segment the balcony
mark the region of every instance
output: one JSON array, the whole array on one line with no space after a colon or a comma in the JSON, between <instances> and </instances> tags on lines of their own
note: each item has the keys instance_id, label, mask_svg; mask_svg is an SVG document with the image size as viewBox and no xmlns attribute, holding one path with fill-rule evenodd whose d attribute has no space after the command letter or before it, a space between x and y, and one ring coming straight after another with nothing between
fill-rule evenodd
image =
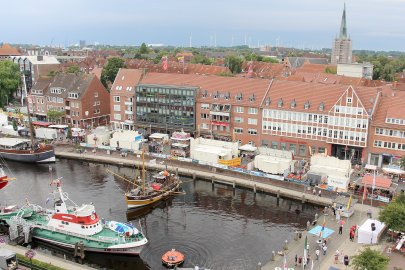
<instances>
[{"instance_id":1,"label":"balcony","mask_svg":"<svg viewBox=\"0 0 405 270\"><path fill-rule=\"evenodd\" d=\"M70 110L70 106L65 106L65 110Z\"/></svg>"},{"instance_id":2,"label":"balcony","mask_svg":"<svg viewBox=\"0 0 405 270\"><path fill-rule=\"evenodd\" d=\"M125 114L128 115L132 115L135 113L132 111L125 110Z\"/></svg>"},{"instance_id":3,"label":"balcony","mask_svg":"<svg viewBox=\"0 0 405 270\"><path fill-rule=\"evenodd\" d=\"M127 101L123 104L130 106L134 105L133 104L133 102Z\"/></svg>"}]
</instances>

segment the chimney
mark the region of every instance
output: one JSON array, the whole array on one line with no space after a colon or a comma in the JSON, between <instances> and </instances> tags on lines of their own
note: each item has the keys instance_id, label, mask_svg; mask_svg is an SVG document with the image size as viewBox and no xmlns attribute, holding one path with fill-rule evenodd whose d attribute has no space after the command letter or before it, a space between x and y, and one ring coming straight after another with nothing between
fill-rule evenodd
<instances>
[{"instance_id":1,"label":"chimney","mask_svg":"<svg viewBox=\"0 0 405 270\"><path fill-rule=\"evenodd\" d=\"M43 61L43 55L37 55L37 61Z\"/></svg>"}]
</instances>

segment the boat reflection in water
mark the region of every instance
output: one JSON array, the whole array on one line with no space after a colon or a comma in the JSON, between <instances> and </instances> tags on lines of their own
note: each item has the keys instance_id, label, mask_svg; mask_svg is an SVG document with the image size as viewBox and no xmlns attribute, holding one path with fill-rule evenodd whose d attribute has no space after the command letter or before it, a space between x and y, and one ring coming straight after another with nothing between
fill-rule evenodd
<instances>
[{"instance_id":1,"label":"boat reflection in water","mask_svg":"<svg viewBox=\"0 0 405 270\"><path fill-rule=\"evenodd\" d=\"M173 197L171 197L165 200L156 202L152 204L141 207L134 208L130 209L128 209L126 213L127 219L127 221L130 221L138 219L145 216L150 213L156 208L163 209L172 205L172 203Z\"/></svg>"}]
</instances>

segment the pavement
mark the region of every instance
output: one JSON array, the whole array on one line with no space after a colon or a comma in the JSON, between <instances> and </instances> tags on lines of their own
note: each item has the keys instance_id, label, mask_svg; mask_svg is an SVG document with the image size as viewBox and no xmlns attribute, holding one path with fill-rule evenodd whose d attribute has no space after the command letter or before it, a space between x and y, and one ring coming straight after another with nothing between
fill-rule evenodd
<instances>
[{"instance_id":1,"label":"pavement","mask_svg":"<svg viewBox=\"0 0 405 270\"><path fill-rule=\"evenodd\" d=\"M35 250L36 255L33 258L42 262L57 266L64 269L69 270L83 270L96 269L83 265L79 264L69 261L53 256L42 253ZM24 256L28 249L24 247L20 246L14 246L6 244L5 245L1 247L15 252ZM25 269L22 266L21 269Z\"/></svg>"},{"instance_id":2,"label":"pavement","mask_svg":"<svg viewBox=\"0 0 405 270\"><path fill-rule=\"evenodd\" d=\"M339 269L352 269L350 265L347 267L342 263L335 264L335 258L334 254L338 250L349 256L349 260L362 249L371 245L357 244L357 236L352 243L349 238L349 229L354 225L361 226L367 218L366 210L372 209L372 214L375 218L378 214L379 208L378 208L357 204L353 207L355 212L350 218L344 218L346 222L344 225L342 235L338 234L339 226L338 222L332 214L319 216L317 225L321 225L325 219L326 223L325 227L334 230L334 233L328 238L326 255L321 254L318 260L314 260L314 267L311 269L312 263L311 261L305 269L320 270L327 270L331 265ZM295 255L303 256L305 237L307 236L309 247L309 254L311 260L316 258L315 251L318 246L316 242L319 237L315 235L309 234L305 231L301 239L295 240L288 245L288 250L286 250L287 265L289 270L304 269L302 266L295 266ZM274 270L283 269L283 256L277 255L275 257L275 261L270 261L263 266L262 266L261 270ZM372 248L383 250L384 245L373 245ZM313 225L308 229L312 229Z\"/></svg>"}]
</instances>

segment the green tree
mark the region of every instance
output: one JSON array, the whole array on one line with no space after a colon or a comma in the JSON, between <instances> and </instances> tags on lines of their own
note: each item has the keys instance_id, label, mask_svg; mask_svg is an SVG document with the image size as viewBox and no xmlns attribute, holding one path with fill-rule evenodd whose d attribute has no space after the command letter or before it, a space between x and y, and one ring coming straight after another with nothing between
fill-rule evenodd
<instances>
[{"instance_id":1,"label":"green tree","mask_svg":"<svg viewBox=\"0 0 405 270\"><path fill-rule=\"evenodd\" d=\"M18 130L18 124L16 119L14 117L12 121L13 130L16 131Z\"/></svg>"},{"instance_id":2,"label":"green tree","mask_svg":"<svg viewBox=\"0 0 405 270\"><path fill-rule=\"evenodd\" d=\"M20 83L20 73L18 65L9 61L0 61L0 106L2 107L6 105L13 97L13 95L17 90Z\"/></svg>"},{"instance_id":3,"label":"green tree","mask_svg":"<svg viewBox=\"0 0 405 270\"><path fill-rule=\"evenodd\" d=\"M109 59L107 63L104 67L101 76L101 81L106 88L109 89L108 85L113 83L118 72L120 68L124 68L125 66L124 60L120 58L114 57Z\"/></svg>"},{"instance_id":4,"label":"green tree","mask_svg":"<svg viewBox=\"0 0 405 270\"><path fill-rule=\"evenodd\" d=\"M225 66L229 68L233 74L235 74L240 73L242 69L242 65L243 61L240 57L232 56L227 56L225 59Z\"/></svg>"},{"instance_id":5,"label":"green tree","mask_svg":"<svg viewBox=\"0 0 405 270\"><path fill-rule=\"evenodd\" d=\"M139 53L141 54L145 54L149 53L149 50L145 43L142 43L139 49Z\"/></svg>"},{"instance_id":6,"label":"green tree","mask_svg":"<svg viewBox=\"0 0 405 270\"><path fill-rule=\"evenodd\" d=\"M385 206L379 213L379 220L380 220L385 223L388 227L388 228L399 231L405 231L405 194L401 194L394 198L394 199L391 203Z\"/></svg>"},{"instance_id":7,"label":"green tree","mask_svg":"<svg viewBox=\"0 0 405 270\"><path fill-rule=\"evenodd\" d=\"M351 263L353 269L358 270L382 270L387 269L389 262L389 258L383 255L380 251L372 250L371 248L367 247L358 255L353 257Z\"/></svg>"},{"instance_id":8,"label":"green tree","mask_svg":"<svg viewBox=\"0 0 405 270\"><path fill-rule=\"evenodd\" d=\"M73 126L69 125L67 131L67 139L72 139L72 127Z\"/></svg>"},{"instance_id":9,"label":"green tree","mask_svg":"<svg viewBox=\"0 0 405 270\"><path fill-rule=\"evenodd\" d=\"M48 110L47 115L49 121L52 122L56 122L56 121L61 119L64 115L65 113L62 111L52 110Z\"/></svg>"},{"instance_id":10,"label":"green tree","mask_svg":"<svg viewBox=\"0 0 405 270\"><path fill-rule=\"evenodd\" d=\"M81 72L80 69L80 67L76 65L72 65L74 66L69 66L66 70L67 73L72 73L77 74Z\"/></svg>"},{"instance_id":11,"label":"green tree","mask_svg":"<svg viewBox=\"0 0 405 270\"><path fill-rule=\"evenodd\" d=\"M336 67L326 67L325 69L325 73L332 74L336 74L337 72L337 71Z\"/></svg>"},{"instance_id":12,"label":"green tree","mask_svg":"<svg viewBox=\"0 0 405 270\"><path fill-rule=\"evenodd\" d=\"M211 65L213 63L212 59L206 57L206 56L200 54L197 54L193 55L193 56L190 62L190 63L194 64L198 64Z\"/></svg>"}]
</instances>

